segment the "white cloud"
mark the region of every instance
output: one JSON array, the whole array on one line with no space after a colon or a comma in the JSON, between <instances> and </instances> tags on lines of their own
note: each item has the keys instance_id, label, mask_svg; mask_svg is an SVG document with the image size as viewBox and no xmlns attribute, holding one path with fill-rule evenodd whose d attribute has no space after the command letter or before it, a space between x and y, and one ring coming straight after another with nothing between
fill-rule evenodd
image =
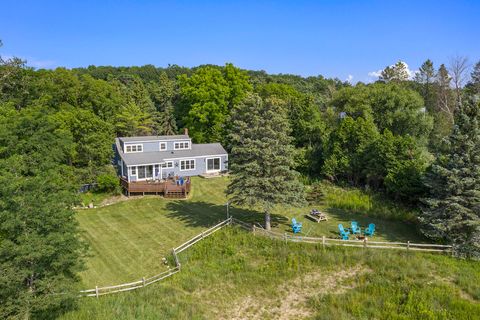
<instances>
[{"instance_id":1,"label":"white cloud","mask_svg":"<svg viewBox=\"0 0 480 320\"><path fill-rule=\"evenodd\" d=\"M352 81L354 77L353 75L349 74L346 79L345 81L351 83L352 83Z\"/></svg>"},{"instance_id":2,"label":"white cloud","mask_svg":"<svg viewBox=\"0 0 480 320\"><path fill-rule=\"evenodd\" d=\"M383 69L379 69L381 70L373 71L369 72L368 75L371 79L369 80L373 81L377 80L380 76ZM401 62L405 65L407 72L408 76L410 80L413 79L418 70L411 70L406 62L402 61ZM395 65L393 64L389 66L392 67Z\"/></svg>"},{"instance_id":3,"label":"white cloud","mask_svg":"<svg viewBox=\"0 0 480 320\"><path fill-rule=\"evenodd\" d=\"M372 71L368 73L368 76L373 78L377 78L380 77L382 70L381 68L380 70L376 71Z\"/></svg>"}]
</instances>

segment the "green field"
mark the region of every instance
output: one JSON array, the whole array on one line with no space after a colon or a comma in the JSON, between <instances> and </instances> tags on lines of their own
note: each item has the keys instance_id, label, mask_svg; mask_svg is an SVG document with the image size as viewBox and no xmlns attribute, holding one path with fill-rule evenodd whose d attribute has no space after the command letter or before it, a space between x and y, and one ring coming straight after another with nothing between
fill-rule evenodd
<instances>
[{"instance_id":1,"label":"green field","mask_svg":"<svg viewBox=\"0 0 480 320\"><path fill-rule=\"evenodd\" d=\"M328 247L272 240L229 226L180 254L182 271L163 281L135 291L96 298L81 298L78 309L62 316L66 319L281 319L301 318L325 319L476 319L480 313L480 268L478 263L454 259L449 256L368 249ZM228 178L206 179L194 178L192 196L187 200L166 200L155 196L139 198L92 210L79 210L77 216L91 249L86 270L81 274L84 287L120 284L158 273L166 268L161 261L162 257L170 257L170 249L226 217L224 189ZM304 208L277 208L274 212L275 230L281 232L290 232L288 224L292 216L304 223L304 234L337 237L337 224L357 220L362 224L376 222L379 233L374 239L423 241L413 225L389 219L369 218L362 214L367 210L370 215L376 210L390 210L388 205L373 203L357 191L326 187L325 202ZM330 221L317 224L303 218L303 214L313 207L321 208L328 213ZM232 208L231 214L245 221L262 221L263 216L256 212Z\"/></svg>"},{"instance_id":2,"label":"green field","mask_svg":"<svg viewBox=\"0 0 480 320\"><path fill-rule=\"evenodd\" d=\"M447 256L367 249L328 247L324 250L320 246L279 241L257 236L234 227L229 227L216 233L180 255L183 270L162 282L131 292L96 298L81 298L78 310L65 314L64 319L302 319L476 319L480 313L480 269L477 262L462 261Z\"/></svg>"},{"instance_id":3,"label":"green field","mask_svg":"<svg viewBox=\"0 0 480 320\"><path fill-rule=\"evenodd\" d=\"M134 199L97 209L78 210L77 217L84 232L84 237L90 245L90 256L87 260L87 270L81 274L85 287L112 285L137 280L144 276L154 275L164 270L165 267L160 260L170 254L171 249L215 223L226 218L226 198L224 192L228 178L205 179L193 178L193 195L187 200L166 200L157 196L151 196ZM413 225L396 221L368 218L360 214L349 211L318 204L303 208L275 208L273 218L276 224L275 229L281 232L290 232L289 224L290 218L295 217L304 224L303 235L337 237L337 226L340 222L346 224L355 218L362 226L373 221L377 227L376 240L399 241L422 241L423 239L417 234ZM328 214L329 222L315 223L303 217L312 207L324 209ZM259 213L251 211L231 208L230 214L245 221L263 221L263 216Z\"/></svg>"}]
</instances>

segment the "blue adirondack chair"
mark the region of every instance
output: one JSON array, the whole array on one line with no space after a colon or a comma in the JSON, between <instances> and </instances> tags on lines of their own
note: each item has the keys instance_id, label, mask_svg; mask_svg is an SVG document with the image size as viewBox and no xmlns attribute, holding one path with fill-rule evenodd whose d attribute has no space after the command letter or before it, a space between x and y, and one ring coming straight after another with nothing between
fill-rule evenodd
<instances>
[{"instance_id":1,"label":"blue adirondack chair","mask_svg":"<svg viewBox=\"0 0 480 320\"><path fill-rule=\"evenodd\" d=\"M361 234L361 228L359 227L357 222L356 221L352 221L351 224L351 230L353 234Z\"/></svg>"},{"instance_id":2,"label":"blue adirondack chair","mask_svg":"<svg viewBox=\"0 0 480 320\"><path fill-rule=\"evenodd\" d=\"M302 227L302 223L298 223L295 218L292 218L292 223L291 225L293 233L297 233L301 232Z\"/></svg>"},{"instance_id":3,"label":"blue adirondack chair","mask_svg":"<svg viewBox=\"0 0 480 320\"><path fill-rule=\"evenodd\" d=\"M364 231L364 235L367 236L367 235L369 236L373 236L375 231L375 224L371 223L370 223L366 229Z\"/></svg>"},{"instance_id":4,"label":"blue adirondack chair","mask_svg":"<svg viewBox=\"0 0 480 320\"><path fill-rule=\"evenodd\" d=\"M342 240L347 240L349 239L348 235L349 237L350 232L344 229L343 225L341 224L338 225L338 226Z\"/></svg>"}]
</instances>

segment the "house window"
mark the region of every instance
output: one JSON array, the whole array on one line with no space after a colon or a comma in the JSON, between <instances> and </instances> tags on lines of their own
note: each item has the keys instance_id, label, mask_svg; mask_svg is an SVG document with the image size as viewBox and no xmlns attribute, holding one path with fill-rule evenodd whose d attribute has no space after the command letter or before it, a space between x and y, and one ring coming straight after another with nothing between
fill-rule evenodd
<instances>
[{"instance_id":1,"label":"house window","mask_svg":"<svg viewBox=\"0 0 480 320\"><path fill-rule=\"evenodd\" d=\"M150 166L139 166L137 167L138 173L138 179L149 179L153 178L153 165L148 165Z\"/></svg>"},{"instance_id":2,"label":"house window","mask_svg":"<svg viewBox=\"0 0 480 320\"><path fill-rule=\"evenodd\" d=\"M183 141L185 142L175 142L174 145L174 149L176 150L180 150L189 149L189 142L187 141Z\"/></svg>"},{"instance_id":3,"label":"house window","mask_svg":"<svg viewBox=\"0 0 480 320\"><path fill-rule=\"evenodd\" d=\"M173 161L168 161L166 162L161 165L163 169L164 168L173 168Z\"/></svg>"},{"instance_id":4,"label":"house window","mask_svg":"<svg viewBox=\"0 0 480 320\"><path fill-rule=\"evenodd\" d=\"M138 152L142 152L143 150L143 145L141 144L138 144L134 145L126 145L126 153Z\"/></svg>"},{"instance_id":5,"label":"house window","mask_svg":"<svg viewBox=\"0 0 480 320\"><path fill-rule=\"evenodd\" d=\"M136 176L137 172L137 167L133 166L135 167L130 167L130 172L131 170L130 175L132 176Z\"/></svg>"},{"instance_id":6,"label":"house window","mask_svg":"<svg viewBox=\"0 0 480 320\"><path fill-rule=\"evenodd\" d=\"M160 151L164 151L167 150L167 143L165 142L160 142Z\"/></svg>"},{"instance_id":7,"label":"house window","mask_svg":"<svg viewBox=\"0 0 480 320\"><path fill-rule=\"evenodd\" d=\"M189 159L191 160L180 160L180 171L196 170L195 169L195 160L193 159Z\"/></svg>"},{"instance_id":8,"label":"house window","mask_svg":"<svg viewBox=\"0 0 480 320\"><path fill-rule=\"evenodd\" d=\"M215 158L208 158L207 161L207 171L220 171L220 164L221 158L219 157Z\"/></svg>"}]
</instances>

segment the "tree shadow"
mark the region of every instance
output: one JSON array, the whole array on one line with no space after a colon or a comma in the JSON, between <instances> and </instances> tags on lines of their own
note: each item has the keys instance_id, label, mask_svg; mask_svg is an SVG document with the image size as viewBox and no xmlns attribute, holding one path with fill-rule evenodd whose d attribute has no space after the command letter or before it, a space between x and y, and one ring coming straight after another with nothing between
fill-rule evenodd
<instances>
[{"instance_id":1,"label":"tree shadow","mask_svg":"<svg viewBox=\"0 0 480 320\"><path fill-rule=\"evenodd\" d=\"M209 227L227 218L227 210L226 205L220 205L199 201L171 201L166 206L168 212L165 216L180 220L188 226L193 227ZM230 206L229 207L229 215L250 224L259 224L263 225L264 221L264 215L257 211ZM272 222L272 225L284 223L287 219L280 215L272 214L271 218Z\"/></svg>"},{"instance_id":2,"label":"tree shadow","mask_svg":"<svg viewBox=\"0 0 480 320\"><path fill-rule=\"evenodd\" d=\"M328 207L326 210L328 214L338 220L345 221L349 224L343 224L345 228L350 227L349 223L356 220L363 231L371 223L375 224L375 235L379 236L388 241L396 241L407 242L405 241L427 242L428 240L419 233L417 225L412 223L394 220L387 220L350 212L336 208ZM331 233L338 237L339 232L332 231Z\"/></svg>"}]
</instances>

